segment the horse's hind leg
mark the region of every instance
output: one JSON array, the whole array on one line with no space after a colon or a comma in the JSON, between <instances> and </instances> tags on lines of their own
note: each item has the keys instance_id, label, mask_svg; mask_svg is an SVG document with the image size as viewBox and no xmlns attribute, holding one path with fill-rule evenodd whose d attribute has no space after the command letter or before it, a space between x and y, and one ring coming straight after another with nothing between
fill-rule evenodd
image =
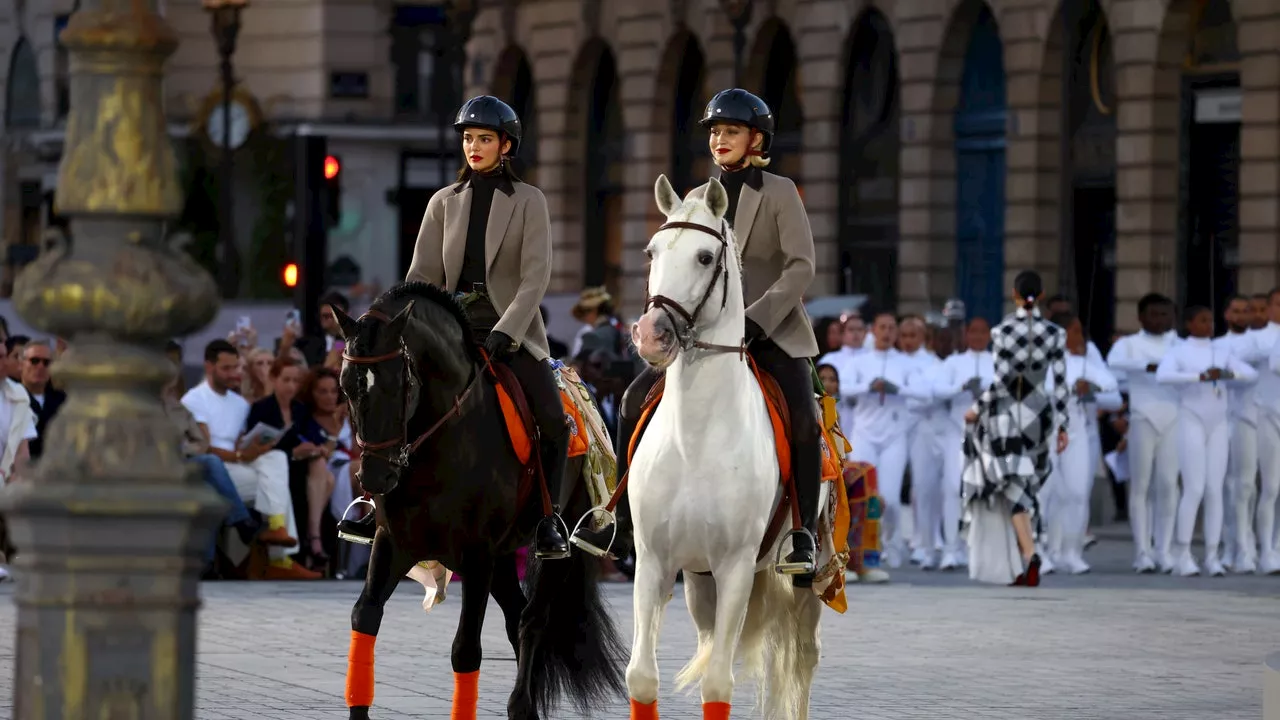
<instances>
[{"instance_id":1,"label":"horse's hind leg","mask_svg":"<svg viewBox=\"0 0 1280 720\"><path fill-rule=\"evenodd\" d=\"M704 720L728 720L734 686L733 673L733 661L746 616L755 578L754 561L754 549L750 549L714 570L717 592L713 643L702 683L702 693Z\"/></svg>"},{"instance_id":2,"label":"horse's hind leg","mask_svg":"<svg viewBox=\"0 0 1280 720\"><path fill-rule=\"evenodd\" d=\"M460 571L465 580L463 584L461 616L452 648L451 658L454 675L454 685L451 720L476 720L479 672L482 660L481 634L488 603L494 566L493 560L488 554L477 551L472 553L464 552Z\"/></svg>"},{"instance_id":3,"label":"horse's hind leg","mask_svg":"<svg viewBox=\"0 0 1280 720\"><path fill-rule=\"evenodd\" d=\"M519 628L521 616L527 603L527 600L520 585L515 554L499 556L495 561L490 593L503 612L506 632L518 660L519 648Z\"/></svg>"},{"instance_id":4,"label":"horse's hind leg","mask_svg":"<svg viewBox=\"0 0 1280 720\"><path fill-rule=\"evenodd\" d=\"M352 611L352 631L346 682L346 697L350 720L367 720L374 695L374 647L382 618L385 604L396 588L400 580L414 563L413 558L399 550L386 529L378 529L373 545L364 587Z\"/></svg>"},{"instance_id":5,"label":"horse's hind leg","mask_svg":"<svg viewBox=\"0 0 1280 720\"><path fill-rule=\"evenodd\" d=\"M674 586L675 572L664 567L648 553L638 555L633 591L634 605L634 630L632 652L625 676L630 700L632 720L657 720L657 702L660 676L657 658L657 645L663 611Z\"/></svg>"},{"instance_id":6,"label":"horse's hind leg","mask_svg":"<svg viewBox=\"0 0 1280 720\"><path fill-rule=\"evenodd\" d=\"M685 572L683 583L687 607L692 618L698 635L698 642L696 654L676 676L676 689L681 690L700 680L705 672L713 641L717 597L715 580L712 576Z\"/></svg>"}]
</instances>

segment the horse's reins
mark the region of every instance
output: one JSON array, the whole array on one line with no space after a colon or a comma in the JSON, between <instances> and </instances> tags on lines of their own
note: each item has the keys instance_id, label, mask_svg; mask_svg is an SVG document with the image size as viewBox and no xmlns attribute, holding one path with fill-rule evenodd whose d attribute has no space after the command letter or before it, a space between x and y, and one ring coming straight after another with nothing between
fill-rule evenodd
<instances>
[{"instance_id":1,"label":"horse's reins","mask_svg":"<svg viewBox=\"0 0 1280 720\"><path fill-rule=\"evenodd\" d=\"M697 223L682 221L669 221L658 227L658 232L671 229L686 229L698 231L715 237L720 243L712 278L700 300L692 312L687 311L680 303L664 295L650 295L646 286L645 312L652 308L657 308L665 312L675 328L677 339L683 349L696 348L710 351L736 353L741 360L746 354L746 344L745 339L738 347L704 342L696 339L695 330L697 319L713 292L722 275L726 274L725 257L728 247L728 243L724 233L713 228ZM722 284L722 311L727 304L727 277ZM672 312L679 315L685 322L685 331L681 333Z\"/></svg>"},{"instance_id":2,"label":"horse's reins","mask_svg":"<svg viewBox=\"0 0 1280 720\"><path fill-rule=\"evenodd\" d=\"M399 467L407 467L410 458L424 442L441 429L449 419L461 415L463 404L474 390L483 372L473 372L472 377L464 391L455 397L452 407L414 441L406 444L410 419L409 406L409 392L403 393L402 417L402 434L387 441L369 443L363 439L358 429L353 428L356 443L363 453L371 455ZM417 382L411 368L412 361L402 339L398 350L375 356L358 356L343 352L342 359L355 365L373 365L398 358L402 360L402 377L406 387L411 387ZM391 321L386 314L371 308L359 318L371 317L385 324ZM382 455L376 451L397 447L401 447L398 454ZM490 361L486 358L486 371Z\"/></svg>"}]
</instances>

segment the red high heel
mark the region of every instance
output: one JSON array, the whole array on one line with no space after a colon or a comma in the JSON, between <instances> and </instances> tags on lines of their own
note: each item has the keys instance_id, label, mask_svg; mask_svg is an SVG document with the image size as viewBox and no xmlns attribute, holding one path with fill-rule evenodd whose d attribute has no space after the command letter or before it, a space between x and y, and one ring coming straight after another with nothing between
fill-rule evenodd
<instances>
[{"instance_id":1,"label":"red high heel","mask_svg":"<svg viewBox=\"0 0 1280 720\"><path fill-rule=\"evenodd\" d=\"M1026 574L1026 585L1029 587L1038 587L1040 583L1040 575L1041 559L1038 554L1034 554L1030 560Z\"/></svg>"}]
</instances>

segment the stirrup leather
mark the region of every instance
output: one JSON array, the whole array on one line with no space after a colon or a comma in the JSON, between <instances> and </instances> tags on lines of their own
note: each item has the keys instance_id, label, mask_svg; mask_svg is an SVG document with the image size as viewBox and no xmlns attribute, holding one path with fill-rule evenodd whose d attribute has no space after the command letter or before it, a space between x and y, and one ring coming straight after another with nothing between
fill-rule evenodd
<instances>
[{"instance_id":1,"label":"stirrup leather","mask_svg":"<svg viewBox=\"0 0 1280 720\"><path fill-rule=\"evenodd\" d=\"M362 536L349 533L342 530L342 524L347 521L347 516L352 509L359 504L367 504L370 508L370 512L376 512L376 506L373 501L364 497L357 497L347 507L342 514L337 523L338 530L337 534L340 539L356 544L367 545L373 545L373 539Z\"/></svg>"},{"instance_id":2,"label":"stirrup leather","mask_svg":"<svg viewBox=\"0 0 1280 720\"><path fill-rule=\"evenodd\" d=\"M817 543L816 536L806 528L800 527L789 532L783 542L779 544L775 557L775 571L784 575L805 575L815 573L817 569L816 565ZM810 539L814 558L814 562L788 562L783 559L782 553L785 546L785 539L800 534L806 535Z\"/></svg>"},{"instance_id":3,"label":"stirrup leather","mask_svg":"<svg viewBox=\"0 0 1280 720\"><path fill-rule=\"evenodd\" d=\"M610 553L613 544L616 540L618 532L618 520L615 513L609 510L606 505L599 505L591 508L581 516L569 536L569 543L592 556L599 557L608 557L615 560L618 559ZM588 520L593 518L596 513L603 513L608 518L609 524L613 529L608 544L602 549L578 538L578 531Z\"/></svg>"}]
</instances>

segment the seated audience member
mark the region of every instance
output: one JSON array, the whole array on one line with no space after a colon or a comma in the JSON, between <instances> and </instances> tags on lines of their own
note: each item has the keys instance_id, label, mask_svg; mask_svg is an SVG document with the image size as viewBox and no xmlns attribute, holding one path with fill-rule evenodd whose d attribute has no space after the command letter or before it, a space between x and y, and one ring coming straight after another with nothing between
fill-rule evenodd
<instances>
[{"instance_id":1,"label":"seated audience member","mask_svg":"<svg viewBox=\"0 0 1280 720\"><path fill-rule=\"evenodd\" d=\"M43 451L43 442L48 424L55 416L66 399L66 393L50 385L50 366L53 361L53 350L49 343L44 341L29 342L23 352L22 373L22 383L28 392L30 405L36 416L37 437L30 442L30 454L32 458L39 458Z\"/></svg>"},{"instance_id":2,"label":"seated audience member","mask_svg":"<svg viewBox=\"0 0 1280 720\"><path fill-rule=\"evenodd\" d=\"M242 542L248 545L252 544L261 528L261 523L253 517L239 495L224 462L218 457L209 452L209 443L201 427L181 403L179 394L180 378L177 373L162 392L163 406L167 417L181 432L181 452L186 460L199 468L203 480L223 498L228 502L229 507L224 519L224 524L235 529ZM207 568L206 577L210 576L216 551L217 539L216 533L210 543L205 557Z\"/></svg>"},{"instance_id":3,"label":"seated audience member","mask_svg":"<svg viewBox=\"0 0 1280 720\"><path fill-rule=\"evenodd\" d=\"M259 542L269 546L271 561L266 573L266 579L312 579L320 576L292 562L290 555L297 552L296 528L289 486L288 456L275 448L277 438L244 439L244 430L250 407L246 400L232 390L240 385L241 361L235 347L225 340L213 340L204 351L206 379L183 396L181 403L193 416L209 441L209 451L223 461L241 499L266 518L267 527L258 537ZM242 439L249 440L242 447Z\"/></svg>"},{"instance_id":4,"label":"seated audience member","mask_svg":"<svg viewBox=\"0 0 1280 720\"><path fill-rule=\"evenodd\" d=\"M252 404L245 422L246 432L261 423L284 431L274 448L290 458L290 484L297 524L306 524L308 545L304 551L311 568L322 567L330 560L324 549L320 531L322 517L334 488L334 478L327 465L327 456L331 448L323 438L308 408L298 396L304 371L292 356L286 354L278 356L268 372L273 393Z\"/></svg>"}]
</instances>

